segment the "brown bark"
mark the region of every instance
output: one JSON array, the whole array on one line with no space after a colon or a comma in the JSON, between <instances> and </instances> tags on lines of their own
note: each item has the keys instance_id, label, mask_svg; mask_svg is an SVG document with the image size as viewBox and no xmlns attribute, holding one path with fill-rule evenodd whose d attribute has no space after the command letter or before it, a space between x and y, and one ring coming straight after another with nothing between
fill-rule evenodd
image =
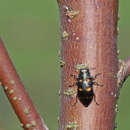
<instances>
[{"instance_id":1,"label":"brown bark","mask_svg":"<svg viewBox=\"0 0 130 130\"><path fill-rule=\"evenodd\" d=\"M5 93L7 96L13 108L21 122L22 127L26 130L48 130L44 122L41 118L39 114L34 106L25 89L14 67L11 61L3 44L1 38L0 41L0 81L4 89Z\"/></svg>"},{"instance_id":2,"label":"brown bark","mask_svg":"<svg viewBox=\"0 0 130 130\"><path fill-rule=\"evenodd\" d=\"M116 103L118 95L117 74L118 69L117 48L117 30L118 8L118 0L58 0L59 8L60 12L61 26L61 37L62 41L61 52L61 56L64 66L62 63L62 79L61 98L60 113L59 130L113 130L115 126L115 118L117 107ZM82 103L78 99L78 103L74 106L73 105L76 99L77 86L71 87L70 89L70 85L76 81L70 75L74 74L78 75L75 72L76 68L74 67L78 64L87 64L89 68L97 68L94 70L89 70L93 76L98 73L101 73L101 75L97 77L97 82L104 85L102 87L94 86L94 90L96 97L96 99L99 104L98 106L93 100L88 107L84 107Z\"/></svg>"}]
</instances>

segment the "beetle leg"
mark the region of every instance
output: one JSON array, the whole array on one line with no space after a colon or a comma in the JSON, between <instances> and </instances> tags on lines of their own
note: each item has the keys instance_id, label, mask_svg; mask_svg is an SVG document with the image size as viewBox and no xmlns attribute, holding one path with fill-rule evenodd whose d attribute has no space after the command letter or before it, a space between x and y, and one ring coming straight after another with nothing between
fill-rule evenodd
<instances>
[{"instance_id":1,"label":"beetle leg","mask_svg":"<svg viewBox=\"0 0 130 130\"><path fill-rule=\"evenodd\" d=\"M77 80L77 76L73 74L71 74L71 78L72 77L76 80Z\"/></svg>"},{"instance_id":2,"label":"beetle leg","mask_svg":"<svg viewBox=\"0 0 130 130\"><path fill-rule=\"evenodd\" d=\"M103 85L96 82L94 82L94 86L95 85L102 87L103 87Z\"/></svg>"},{"instance_id":3,"label":"beetle leg","mask_svg":"<svg viewBox=\"0 0 130 130\"><path fill-rule=\"evenodd\" d=\"M94 93L93 97L94 95L94 102L97 104L95 105L99 105L97 101L96 100L96 95Z\"/></svg>"},{"instance_id":4,"label":"beetle leg","mask_svg":"<svg viewBox=\"0 0 130 130\"><path fill-rule=\"evenodd\" d=\"M71 87L72 87L76 85L77 77L77 76L73 74L69 75L74 78L75 81L76 82L71 85L68 86Z\"/></svg>"},{"instance_id":5,"label":"beetle leg","mask_svg":"<svg viewBox=\"0 0 130 130\"><path fill-rule=\"evenodd\" d=\"M74 106L77 104L78 100L78 96L76 94L76 100L74 104L71 105Z\"/></svg>"},{"instance_id":6,"label":"beetle leg","mask_svg":"<svg viewBox=\"0 0 130 130\"><path fill-rule=\"evenodd\" d=\"M94 77L94 81L100 74L101 76L101 73L97 73Z\"/></svg>"},{"instance_id":7,"label":"beetle leg","mask_svg":"<svg viewBox=\"0 0 130 130\"><path fill-rule=\"evenodd\" d=\"M71 87L72 87L76 85L77 76L73 74L69 75L74 78L75 82L71 85L68 86Z\"/></svg>"},{"instance_id":8,"label":"beetle leg","mask_svg":"<svg viewBox=\"0 0 130 130\"><path fill-rule=\"evenodd\" d=\"M68 87L72 87L76 85L76 83L72 83L74 84L68 86Z\"/></svg>"}]
</instances>

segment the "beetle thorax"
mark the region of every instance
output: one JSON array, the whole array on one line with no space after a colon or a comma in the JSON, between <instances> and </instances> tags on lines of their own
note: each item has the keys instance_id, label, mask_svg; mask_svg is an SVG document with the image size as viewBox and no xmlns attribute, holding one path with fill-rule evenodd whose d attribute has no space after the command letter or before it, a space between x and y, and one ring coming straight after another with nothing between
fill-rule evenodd
<instances>
[{"instance_id":1,"label":"beetle thorax","mask_svg":"<svg viewBox=\"0 0 130 130\"><path fill-rule=\"evenodd\" d=\"M85 80L83 80L83 87L82 85L83 89L87 89L85 88L90 87L89 84L90 83Z\"/></svg>"}]
</instances>

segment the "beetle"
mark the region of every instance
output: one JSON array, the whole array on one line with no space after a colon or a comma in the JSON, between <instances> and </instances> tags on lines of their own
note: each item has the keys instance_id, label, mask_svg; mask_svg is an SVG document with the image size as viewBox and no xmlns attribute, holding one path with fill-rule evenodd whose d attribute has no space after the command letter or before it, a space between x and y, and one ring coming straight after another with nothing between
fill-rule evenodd
<instances>
[{"instance_id":1,"label":"beetle","mask_svg":"<svg viewBox=\"0 0 130 130\"><path fill-rule=\"evenodd\" d=\"M86 107L90 106L88 105L92 102L93 98L94 100L97 106L98 105L99 105L96 100L96 98L93 88L94 85L101 86L103 85L101 85L96 82L95 81L96 77L102 73L99 73L94 76L95 77L92 76L88 68L82 68L78 70L80 71L79 72L77 77L74 75L72 75L76 81L76 83L75 83L77 87L77 91L76 102L72 105L75 105L77 102L77 98L79 99L82 104Z\"/></svg>"}]
</instances>

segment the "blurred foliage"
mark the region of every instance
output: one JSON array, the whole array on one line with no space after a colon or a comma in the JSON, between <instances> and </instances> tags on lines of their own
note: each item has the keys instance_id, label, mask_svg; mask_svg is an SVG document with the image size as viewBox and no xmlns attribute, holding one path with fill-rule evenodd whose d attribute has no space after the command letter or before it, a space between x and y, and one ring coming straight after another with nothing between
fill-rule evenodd
<instances>
[{"instance_id":1,"label":"blurred foliage","mask_svg":"<svg viewBox=\"0 0 130 130\"><path fill-rule=\"evenodd\" d=\"M60 84L60 71L58 63L58 51L60 47L60 39L59 32L60 34L59 17L59 12L56 0L41 0L35 1L27 0L18 1L20 0L2 0L0 6L0 35L4 42L10 56L28 92L42 117L45 117L45 121L51 130L56 130L58 126L58 122L57 120L59 108L59 102L58 91ZM130 1L126 0L127 1L120 1L119 7L119 11L120 17L119 26L120 30L118 38L118 48L120 49L120 53L119 58L123 59L130 55L129 49L130 45L128 41L130 40L129 36L130 30L130 15L128 15L129 9L129 5ZM3 130L23 130L20 128L20 124L9 103L2 89L0 89L1 95L0 104L0 127ZM120 100L118 101L119 107L118 105L119 110L117 118L117 130L130 129L129 123L130 117L130 102L128 102L130 95L129 93L130 87L127 85L130 84L130 80L127 80L122 90L121 89Z\"/></svg>"}]
</instances>

